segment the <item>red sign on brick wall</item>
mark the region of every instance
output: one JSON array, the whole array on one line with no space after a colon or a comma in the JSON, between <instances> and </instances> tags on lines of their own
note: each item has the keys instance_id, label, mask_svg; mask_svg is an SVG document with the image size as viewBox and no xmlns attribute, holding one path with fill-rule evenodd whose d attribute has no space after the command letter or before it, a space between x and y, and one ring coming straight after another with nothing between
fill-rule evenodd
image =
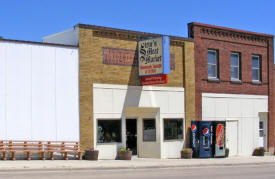
<instances>
[{"instance_id":1,"label":"red sign on brick wall","mask_svg":"<svg viewBox=\"0 0 275 179\"><path fill-rule=\"evenodd\" d=\"M163 84L167 84L168 82L168 75L166 74L162 75L161 75L145 76L141 77L141 85L152 85Z\"/></svg>"},{"instance_id":2,"label":"red sign on brick wall","mask_svg":"<svg viewBox=\"0 0 275 179\"><path fill-rule=\"evenodd\" d=\"M131 66L137 66L137 52L134 50L120 49L114 48L104 47L102 48L103 58L103 64L110 65L114 65ZM175 70L175 54L170 54L170 68L171 70Z\"/></svg>"}]
</instances>

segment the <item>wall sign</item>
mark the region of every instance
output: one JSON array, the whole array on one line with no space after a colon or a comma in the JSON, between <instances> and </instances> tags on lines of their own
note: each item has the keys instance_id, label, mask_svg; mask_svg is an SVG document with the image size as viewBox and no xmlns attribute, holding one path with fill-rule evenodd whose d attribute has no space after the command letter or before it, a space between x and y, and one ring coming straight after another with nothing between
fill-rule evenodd
<instances>
[{"instance_id":1,"label":"wall sign","mask_svg":"<svg viewBox=\"0 0 275 179\"><path fill-rule=\"evenodd\" d=\"M161 74L163 75L159 75L145 76L141 77L141 85L151 85L166 84L168 83L168 75L166 74Z\"/></svg>"},{"instance_id":2,"label":"wall sign","mask_svg":"<svg viewBox=\"0 0 275 179\"><path fill-rule=\"evenodd\" d=\"M138 61L138 57L137 50L122 49L106 47L104 47L102 48L103 60L103 64L108 65L113 65L130 66L137 66ZM170 70L175 70L175 54L170 54Z\"/></svg>"},{"instance_id":3,"label":"wall sign","mask_svg":"<svg viewBox=\"0 0 275 179\"><path fill-rule=\"evenodd\" d=\"M162 74L169 74L170 72L170 41L168 36L162 36L164 37L152 38L138 41L138 60L139 72L139 76L144 76Z\"/></svg>"}]
</instances>

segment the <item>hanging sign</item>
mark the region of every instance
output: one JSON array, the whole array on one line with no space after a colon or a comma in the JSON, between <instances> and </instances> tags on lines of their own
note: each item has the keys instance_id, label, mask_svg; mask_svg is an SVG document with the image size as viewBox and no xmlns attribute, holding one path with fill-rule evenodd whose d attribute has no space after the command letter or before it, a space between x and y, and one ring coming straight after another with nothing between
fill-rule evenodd
<instances>
[{"instance_id":1,"label":"hanging sign","mask_svg":"<svg viewBox=\"0 0 275 179\"><path fill-rule=\"evenodd\" d=\"M162 74L169 74L170 72L170 41L168 36L161 36L163 37L151 38L147 39L138 41L138 56L139 76L146 76Z\"/></svg>"}]
</instances>

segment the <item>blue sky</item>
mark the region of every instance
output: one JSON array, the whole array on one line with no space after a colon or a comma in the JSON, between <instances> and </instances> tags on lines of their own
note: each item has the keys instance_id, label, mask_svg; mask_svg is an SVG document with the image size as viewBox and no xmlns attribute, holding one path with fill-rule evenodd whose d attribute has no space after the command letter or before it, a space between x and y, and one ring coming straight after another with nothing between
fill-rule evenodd
<instances>
[{"instance_id":1,"label":"blue sky","mask_svg":"<svg viewBox=\"0 0 275 179\"><path fill-rule=\"evenodd\" d=\"M41 41L42 37L48 35L68 29L79 23L96 25L133 30L187 37L187 23L192 22L198 22L234 28L262 33L275 34L275 1L269 0L264 0L260 1L254 0L191 0L129 0L106 0L102 1L84 0L0 0L0 19L1 21L0 36L10 39L14 39L36 41Z\"/></svg>"}]
</instances>

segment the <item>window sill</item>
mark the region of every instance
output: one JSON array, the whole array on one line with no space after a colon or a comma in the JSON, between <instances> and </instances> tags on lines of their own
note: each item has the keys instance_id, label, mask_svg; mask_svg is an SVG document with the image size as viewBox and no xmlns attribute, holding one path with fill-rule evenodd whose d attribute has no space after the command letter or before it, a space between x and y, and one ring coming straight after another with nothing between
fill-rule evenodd
<instances>
[{"instance_id":1,"label":"window sill","mask_svg":"<svg viewBox=\"0 0 275 179\"><path fill-rule=\"evenodd\" d=\"M262 85L262 82L260 81L252 81L252 84L258 85Z\"/></svg>"},{"instance_id":2,"label":"window sill","mask_svg":"<svg viewBox=\"0 0 275 179\"><path fill-rule=\"evenodd\" d=\"M97 143L97 145L115 145L122 144L122 142L107 142L109 143L105 142L107 143Z\"/></svg>"},{"instance_id":3,"label":"window sill","mask_svg":"<svg viewBox=\"0 0 275 179\"><path fill-rule=\"evenodd\" d=\"M207 81L210 82L219 83L220 81L220 79L216 78L208 78Z\"/></svg>"},{"instance_id":4,"label":"window sill","mask_svg":"<svg viewBox=\"0 0 275 179\"><path fill-rule=\"evenodd\" d=\"M233 84L242 84L242 81L241 80L237 80L231 79L230 83L231 82Z\"/></svg>"},{"instance_id":5,"label":"window sill","mask_svg":"<svg viewBox=\"0 0 275 179\"><path fill-rule=\"evenodd\" d=\"M184 139L170 139L168 140L163 140L163 142L184 142Z\"/></svg>"}]
</instances>

